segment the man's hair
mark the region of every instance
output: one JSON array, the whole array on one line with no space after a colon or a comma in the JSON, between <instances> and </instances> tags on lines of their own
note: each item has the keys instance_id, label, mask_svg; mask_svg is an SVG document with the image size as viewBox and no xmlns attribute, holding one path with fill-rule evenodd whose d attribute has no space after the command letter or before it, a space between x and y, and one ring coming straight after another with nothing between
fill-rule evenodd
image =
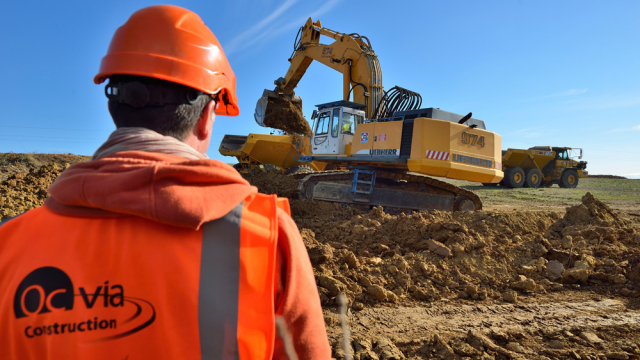
<instances>
[{"instance_id":1,"label":"man's hair","mask_svg":"<svg viewBox=\"0 0 640 360\"><path fill-rule=\"evenodd\" d=\"M147 77L123 75L115 75L110 77L106 92L109 99L109 111L117 128L128 127L141 127L149 129L166 136L170 136L182 141L191 130L195 127L205 108L212 99L211 95L205 94L186 86L162 80ZM169 104L133 106L126 102L120 101L115 97L109 95L109 86L125 87L137 82L145 86L136 85L144 88L152 87L155 94L160 93L173 99L184 99L184 101L169 101ZM192 100L188 101L190 96Z\"/></svg>"}]
</instances>

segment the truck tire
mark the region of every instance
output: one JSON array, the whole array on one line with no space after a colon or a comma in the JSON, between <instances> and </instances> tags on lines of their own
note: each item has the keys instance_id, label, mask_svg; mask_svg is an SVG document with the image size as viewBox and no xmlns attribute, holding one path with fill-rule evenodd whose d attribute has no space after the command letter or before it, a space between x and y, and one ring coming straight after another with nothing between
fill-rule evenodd
<instances>
[{"instance_id":1,"label":"truck tire","mask_svg":"<svg viewBox=\"0 0 640 360\"><path fill-rule=\"evenodd\" d=\"M293 175L307 173L311 173L315 171L308 166L306 165L296 165L291 167L286 170L285 175Z\"/></svg>"},{"instance_id":2,"label":"truck tire","mask_svg":"<svg viewBox=\"0 0 640 360\"><path fill-rule=\"evenodd\" d=\"M525 175L523 169L519 167L508 167L504 173L504 177L503 181L506 186L510 188L520 188L524 186L525 180Z\"/></svg>"},{"instance_id":3,"label":"truck tire","mask_svg":"<svg viewBox=\"0 0 640 360\"><path fill-rule=\"evenodd\" d=\"M576 171L572 169L568 169L563 172L563 173L559 181L559 186L563 188L576 188L578 184L578 175Z\"/></svg>"},{"instance_id":4,"label":"truck tire","mask_svg":"<svg viewBox=\"0 0 640 360\"><path fill-rule=\"evenodd\" d=\"M542 173L536 168L527 168L525 171L525 182L524 186L526 187L533 188L538 188L540 185L542 181Z\"/></svg>"}]
</instances>

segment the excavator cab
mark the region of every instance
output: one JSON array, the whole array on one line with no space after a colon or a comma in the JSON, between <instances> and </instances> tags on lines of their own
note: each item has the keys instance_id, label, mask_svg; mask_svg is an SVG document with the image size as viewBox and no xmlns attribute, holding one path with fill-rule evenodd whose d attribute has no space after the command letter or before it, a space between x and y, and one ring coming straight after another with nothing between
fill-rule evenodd
<instances>
[{"instance_id":1,"label":"excavator cab","mask_svg":"<svg viewBox=\"0 0 640 360\"><path fill-rule=\"evenodd\" d=\"M337 101L334 102L316 105L318 109L314 119L312 130L312 153L320 155L345 155L346 145L352 142L356 126L364 121L366 105L345 101Z\"/></svg>"}]
</instances>

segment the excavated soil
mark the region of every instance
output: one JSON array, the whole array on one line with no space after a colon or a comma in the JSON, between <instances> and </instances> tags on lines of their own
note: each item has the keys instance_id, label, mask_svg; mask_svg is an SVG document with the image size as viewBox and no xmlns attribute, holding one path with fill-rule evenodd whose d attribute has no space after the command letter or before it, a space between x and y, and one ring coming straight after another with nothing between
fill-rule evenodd
<instances>
[{"instance_id":1,"label":"excavated soil","mask_svg":"<svg viewBox=\"0 0 640 360\"><path fill-rule=\"evenodd\" d=\"M54 163L49 164L38 168L31 169L28 173L18 173L11 175L4 182L0 183L0 220L16 216L32 208L42 205L48 194L47 190L49 186L56 179L63 169L69 166L69 163L63 168Z\"/></svg>"},{"instance_id":2,"label":"excavated soil","mask_svg":"<svg viewBox=\"0 0 640 360\"><path fill-rule=\"evenodd\" d=\"M281 130L290 134L296 134L311 135L311 130L309 124L302 114L302 105L299 103L295 103L290 101L285 98L268 98L268 105L266 110L264 123L266 126Z\"/></svg>"},{"instance_id":3,"label":"excavated soil","mask_svg":"<svg viewBox=\"0 0 640 360\"><path fill-rule=\"evenodd\" d=\"M59 175L65 169L74 163L88 161L91 157L66 154L36 154L2 153L0 157L0 221L20 214L35 207L42 205L48 194L47 190L49 186Z\"/></svg>"},{"instance_id":4,"label":"excavated soil","mask_svg":"<svg viewBox=\"0 0 640 360\"><path fill-rule=\"evenodd\" d=\"M365 211L333 203L291 199L292 215L300 229L314 269L334 357L340 359L345 357L336 297L340 292L345 294L349 302L348 323L352 332L351 349L357 359L458 358L572 358L576 359L603 358L628 359L640 354L640 311L640 229L586 192L581 202L564 211L455 212L424 211L410 214L390 215L378 207ZM264 193L295 194L296 182L276 171L263 171L246 178Z\"/></svg>"},{"instance_id":5,"label":"excavated soil","mask_svg":"<svg viewBox=\"0 0 640 360\"><path fill-rule=\"evenodd\" d=\"M36 169L41 166L53 163L63 167L67 164L71 164L79 162L87 161L91 158L88 156L83 156L68 154L44 154L30 153L26 154L22 153L0 153L0 182L4 181L10 176L17 173L27 173L31 169Z\"/></svg>"},{"instance_id":6,"label":"excavated soil","mask_svg":"<svg viewBox=\"0 0 640 360\"><path fill-rule=\"evenodd\" d=\"M563 211L505 211L449 212L429 211L392 215L379 208L358 209L333 203L296 199L297 180L270 169L259 168L251 174L242 175L262 192L290 197L293 217L299 227L313 266L334 358L347 359L342 345L343 333L336 298L341 293L346 294L348 305L346 320L351 333L348 350L359 360L380 359L638 359L640 355L640 228L588 193L577 203ZM2 216L11 208L11 215L42 203L48 185L63 168L52 165L14 176L0 185Z\"/></svg>"}]
</instances>

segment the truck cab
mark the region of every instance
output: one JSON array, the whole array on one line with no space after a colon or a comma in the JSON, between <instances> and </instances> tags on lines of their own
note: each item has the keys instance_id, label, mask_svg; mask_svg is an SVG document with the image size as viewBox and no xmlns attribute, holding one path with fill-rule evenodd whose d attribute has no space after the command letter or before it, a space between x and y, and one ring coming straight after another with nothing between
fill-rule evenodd
<instances>
[{"instance_id":1,"label":"truck cab","mask_svg":"<svg viewBox=\"0 0 640 360\"><path fill-rule=\"evenodd\" d=\"M365 122L365 115L366 105L343 100L316 105L319 109L313 112L312 119L314 120L312 128L312 154L317 155L345 155L346 151L346 145L351 143L357 126Z\"/></svg>"}]
</instances>

